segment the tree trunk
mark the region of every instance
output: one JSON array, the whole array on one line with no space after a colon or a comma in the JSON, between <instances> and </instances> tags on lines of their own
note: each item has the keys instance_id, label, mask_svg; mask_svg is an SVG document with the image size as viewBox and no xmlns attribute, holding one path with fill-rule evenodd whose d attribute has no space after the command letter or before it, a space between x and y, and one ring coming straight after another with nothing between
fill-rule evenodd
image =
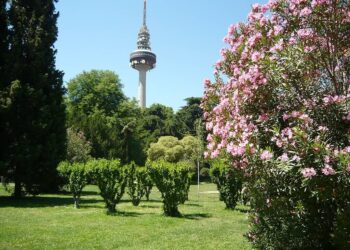
<instances>
[{"instance_id":1,"label":"tree trunk","mask_svg":"<svg viewBox=\"0 0 350 250\"><path fill-rule=\"evenodd\" d=\"M74 206L76 209L80 208L80 204L79 199L80 198L74 197Z\"/></svg>"},{"instance_id":2,"label":"tree trunk","mask_svg":"<svg viewBox=\"0 0 350 250\"><path fill-rule=\"evenodd\" d=\"M20 181L16 179L15 182L14 197L17 198L21 198L22 196L22 186L21 181Z\"/></svg>"}]
</instances>

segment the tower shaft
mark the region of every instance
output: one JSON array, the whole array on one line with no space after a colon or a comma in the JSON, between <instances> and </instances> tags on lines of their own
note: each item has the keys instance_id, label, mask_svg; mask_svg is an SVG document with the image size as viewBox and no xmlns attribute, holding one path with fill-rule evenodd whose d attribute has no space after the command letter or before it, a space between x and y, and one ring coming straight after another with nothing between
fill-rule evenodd
<instances>
[{"instance_id":1,"label":"tower shaft","mask_svg":"<svg viewBox=\"0 0 350 250\"><path fill-rule=\"evenodd\" d=\"M139 105L141 108L145 108L146 106L146 70L140 70L139 73L139 77L138 94Z\"/></svg>"}]
</instances>

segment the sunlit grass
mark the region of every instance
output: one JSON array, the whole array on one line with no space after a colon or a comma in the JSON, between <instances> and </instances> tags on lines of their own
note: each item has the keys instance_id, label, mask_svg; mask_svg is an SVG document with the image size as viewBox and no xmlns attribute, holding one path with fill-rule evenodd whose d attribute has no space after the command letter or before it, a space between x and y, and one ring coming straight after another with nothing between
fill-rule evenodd
<instances>
[{"instance_id":1,"label":"sunlit grass","mask_svg":"<svg viewBox=\"0 0 350 250\"><path fill-rule=\"evenodd\" d=\"M208 191L215 191L216 187L212 184L201 184L199 196L195 185L191 187L190 199L185 205L181 205L179 209L184 217L178 218L170 218L162 215L162 207L159 191L153 190L150 202L142 201L139 207L133 207L125 193L123 202L117 205L118 214L112 215L107 215L102 198L98 195L96 186L89 186L85 188L81 204L81 209L74 209L72 197L68 194L52 195L42 195L35 197L30 197L20 201L11 199L1 186L0 191L0 249L135 249L250 249L250 245L242 235L248 230L246 207L241 206L239 210L231 211L224 208L224 204L218 200L218 193L204 193Z\"/></svg>"}]
</instances>

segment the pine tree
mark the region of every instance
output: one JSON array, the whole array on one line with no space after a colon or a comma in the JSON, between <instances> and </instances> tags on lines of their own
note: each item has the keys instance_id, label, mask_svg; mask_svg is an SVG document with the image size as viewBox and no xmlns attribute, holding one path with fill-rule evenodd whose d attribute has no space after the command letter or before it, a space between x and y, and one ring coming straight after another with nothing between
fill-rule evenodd
<instances>
[{"instance_id":1,"label":"pine tree","mask_svg":"<svg viewBox=\"0 0 350 250\"><path fill-rule=\"evenodd\" d=\"M64 88L62 79L63 73L55 68L55 54L54 43L57 38L57 22L58 14L55 10L55 0L13 0L9 6L10 42L11 77L8 92L10 103L7 117L9 125L8 137L12 139L9 144L8 165L9 178L15 182L15 196L20 198L23 188L30 193L36 193L57 188L58 181L56 169L58 162L64 158L66 137L65 122L65 107L63 101Z\"/></svg>"}]
</instances>

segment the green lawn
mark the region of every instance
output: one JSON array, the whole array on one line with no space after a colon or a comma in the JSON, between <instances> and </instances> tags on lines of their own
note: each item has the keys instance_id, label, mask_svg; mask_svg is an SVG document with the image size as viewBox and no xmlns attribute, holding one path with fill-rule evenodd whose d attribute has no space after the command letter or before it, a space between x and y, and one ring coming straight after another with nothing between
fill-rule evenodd
<instances>
[{"instance_id":1,"label":"green lawn","mask_svg":"<svg viewBox=\"0 0 350 250\"><path fill-rule=\"evenodd\" d=\"M4 190L0 187L0 249L149 249L250 249L250 245L243 236L248 228L246 207L240 206L234 211L225 210L223 202L218 201L218 194L208 193L200 193L198 201L197 186L191 186L190 199L185 205L181 205L179 210L183 214L183 218L170 218L162 215L162 211L159 192L155 190L151 195L151 202L141 202L140 207L133 207L125 193L123 202L117 205L118 214L112 216L106 214L103 202L98 194L96 186L88 186L85 190L80 209L73 208L71 195L41 195L37 197L30 197L20 201L12 200ZM213 184L203 184L199 187L201 192L217 190Z\"/></svg>"}]
</instances>

